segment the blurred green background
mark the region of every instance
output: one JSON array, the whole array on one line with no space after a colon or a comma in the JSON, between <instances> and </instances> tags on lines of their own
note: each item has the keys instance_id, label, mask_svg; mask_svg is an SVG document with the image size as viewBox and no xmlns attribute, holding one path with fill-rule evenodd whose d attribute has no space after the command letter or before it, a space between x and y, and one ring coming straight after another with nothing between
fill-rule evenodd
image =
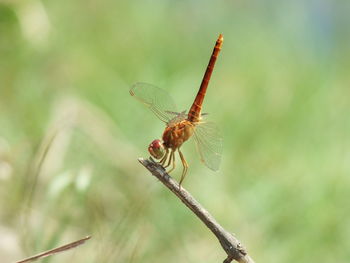
<instances>
[{"instance_id":1,"label":"blurred green background","mask_svg":"<svg viewBox=\"0 0 350 263\"><path fill-rule=\"evenodd\" d=\"M193 142L186 143L183 150L191 167L184 185L213 215L226 229L236 234L257 262L350 262L350 41L350 1L300 1L169 1L103 1L1 0L0 6L0 257L2 262L10 262L91 234L94 238L78 249L48 258L44 262L222 262L225 254L215 238L181 203L136 161L139 156L147 157L147 146L154 139L160 137L164 126L149 111L130 96L128 91L132 83L139 81L152 83L169 91L176 100L181 110L189 109L196 93L218 34L223 32L225 41L210 83L204 109L222 130L224 141L223 163L219 172L214 173L200 163ZM178 168L172 175L179 179L182 170Z\"/></svg>"}]
</instances>

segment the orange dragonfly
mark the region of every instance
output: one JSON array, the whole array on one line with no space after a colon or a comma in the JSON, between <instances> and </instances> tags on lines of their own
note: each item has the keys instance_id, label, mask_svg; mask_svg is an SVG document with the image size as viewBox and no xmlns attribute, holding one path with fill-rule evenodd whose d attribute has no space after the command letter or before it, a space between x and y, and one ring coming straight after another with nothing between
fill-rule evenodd
<instances>
[{"instance_id":1,"label":"orange dragonfly","mask_svg":"<svg viewBox=\"0 0 350 263\"><path fill-rule=\"evenodd\" d=\"M198 92L194 101L188 113L184 111L180 113L176 111L176 107L173 99L166 91L158 88L150 84L144 83L135 83L130 90L130 94L147 106L159 119L166 123L166 127L164 131L161 139L156 139L152 141L148 148L149 153L165 168L172 166L168 173L175 169L175 153L177 150L183 165L183 170L179 185L181 185L187 173L188 165L180 148L184 142L193 136L202 161L209 168L214 171L218 170L221 162L222 146L222 138L216 125L212 122L205 122L202 117L206 114L201 114L202 105L213 69L218 55L221 49L223 42L223 36L220 34L217 40Z\"/></svg>"}]
</instances>

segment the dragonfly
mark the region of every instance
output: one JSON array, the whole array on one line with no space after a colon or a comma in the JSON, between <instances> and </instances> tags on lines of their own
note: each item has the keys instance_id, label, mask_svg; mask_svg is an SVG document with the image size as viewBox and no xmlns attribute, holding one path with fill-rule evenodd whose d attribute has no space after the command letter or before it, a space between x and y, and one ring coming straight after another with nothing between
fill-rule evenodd
<instances>
[{"instance_id":1,"label":"dragonfly","mask_svg":"<svg viewBox=\"0 0 350 263\"><path fill-rule=\"evenodd\" d=\"M217 125L213 122L205 121L205 113L202 113L202 106L210 79L219 53L222 47L224 35L220 34L216 42L198 92L191 107L187 114L186 111L178 112L174 100L166 91L151 84L140 82L134 84L130 90L130 94L145 105L162 121L167 124L161 138L153 140L148 147L149 154L158 161L164 168L173 167L167 172L170 173L175 169L175 153L178 152L180 158L183 166L183 170L179 184L180 186L185 178L189 166L180 148L189 138L193 137L202 162L210 169L214 171L218 170L220 165L223 145L221 136Z\"/></svg>"}]
</instances>

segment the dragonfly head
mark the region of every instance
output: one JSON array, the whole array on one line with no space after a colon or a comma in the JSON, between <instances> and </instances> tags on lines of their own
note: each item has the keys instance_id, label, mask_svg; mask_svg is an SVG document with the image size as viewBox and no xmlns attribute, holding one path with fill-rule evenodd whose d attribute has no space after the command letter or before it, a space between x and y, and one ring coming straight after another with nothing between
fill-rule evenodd
<instances>
[{"instance_id":1,"label":"dragonfly head","mask_svg":"<svg viewBox=\"0 0 350 263\"><path fill-rule=\"evenodd\" d=\"M154 157L156 159L160 159L164 156L165 152L165 149L161 140L157 139L152 141L148 148L148 150L152 157Z\"/></svg>"}]
</instances>

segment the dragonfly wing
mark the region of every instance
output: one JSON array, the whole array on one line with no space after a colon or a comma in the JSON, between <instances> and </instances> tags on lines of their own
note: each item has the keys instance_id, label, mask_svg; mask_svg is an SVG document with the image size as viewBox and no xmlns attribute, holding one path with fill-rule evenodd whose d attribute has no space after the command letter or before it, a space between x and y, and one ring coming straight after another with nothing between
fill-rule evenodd
<instances>
[{"instance_id":1,"label":"dragonfly wing","mask_svg":"<svg viewBox=\"0 0 350 263\"><path fill-rule=\"evenodd\" d=\"M198 124L194 132L194 137L196 144L198 150L202 161L207 167L214 171L218 170L220 165L223 147L223 142L222 137L216 124L212 122L204 122Z\"/></svg>"},{"instance_id":2,"label":"dragonfly wing","mask_svg":"<svg viewBox=\"0 0 350 263\"><path fill-rule=\"evenodd\" d=\"M147 83L138 82L133 85L130 90L130 94L137 99L147 106L158 118L164 122L168 123L172 119L174 118L174 112L176 112L176 105L174 101L170 95L166 91L155 86Z\"/></svg>"}]
</instances>

